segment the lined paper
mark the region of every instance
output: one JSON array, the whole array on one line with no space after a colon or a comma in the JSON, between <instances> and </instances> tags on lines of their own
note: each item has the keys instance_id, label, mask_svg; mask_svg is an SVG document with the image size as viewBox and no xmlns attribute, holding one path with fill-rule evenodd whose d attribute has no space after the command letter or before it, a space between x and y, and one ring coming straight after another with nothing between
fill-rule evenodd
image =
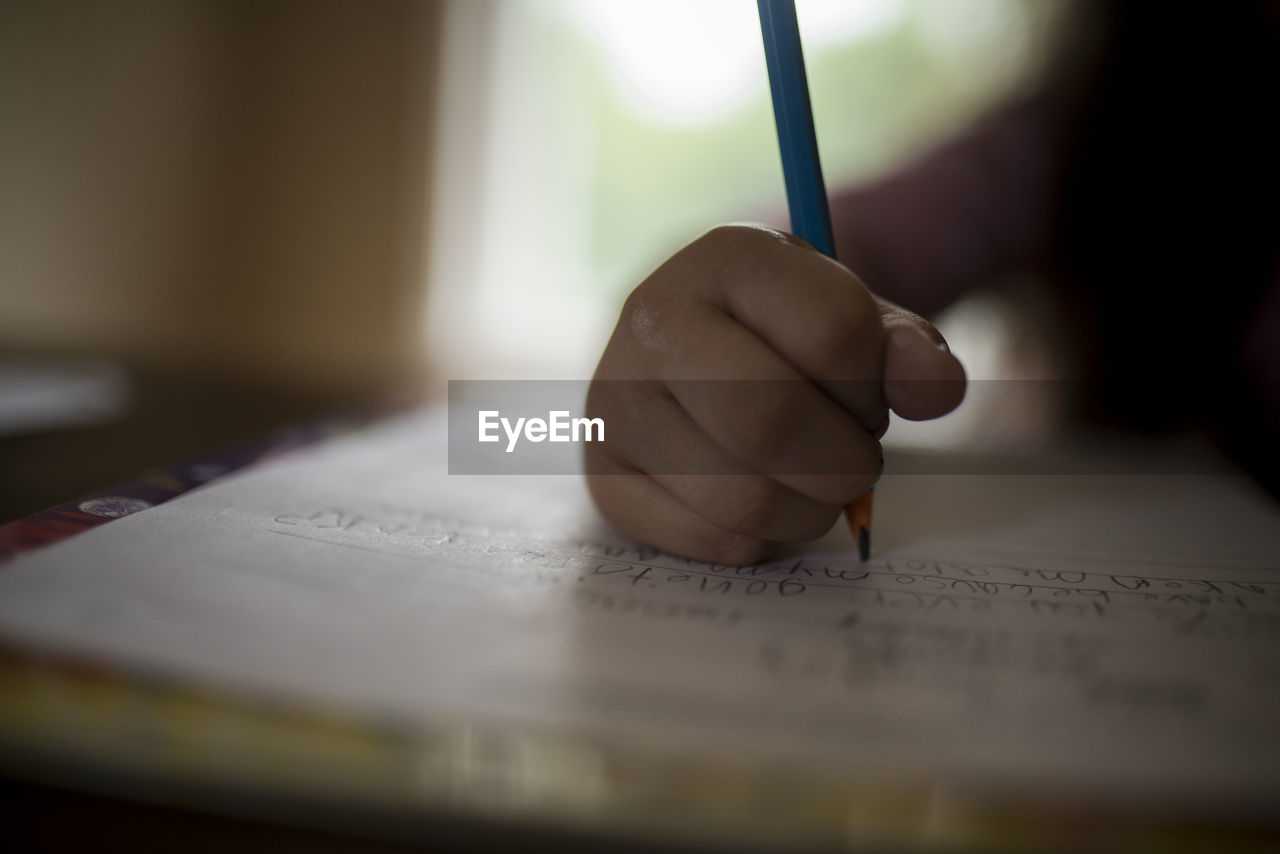
<instances>
[{"instance_id":1,"label":"lined paper","mask_svg":"<svg viewBox=\"0 0 1280 854\"><path fill-rule=\"evenodd\" d=\"M1046 793L1084 791L1140 802L1194 803L1225 811L1272 815L1280 806L1280 560L1280 513L1265 495L1235 475L892 475L877 488L876 555L863 565L844 530L764 566L731 568L684 560L624 541L599 522L577 476L451 476L446 473L445 413L428 409L238 475L14 561L0 570L0 636L26 647L63 652L244 694L407 719L478 720L496 726L545 726L672 751L787 764L825 774L853 773Z\"/></svg>"}]
</instances>

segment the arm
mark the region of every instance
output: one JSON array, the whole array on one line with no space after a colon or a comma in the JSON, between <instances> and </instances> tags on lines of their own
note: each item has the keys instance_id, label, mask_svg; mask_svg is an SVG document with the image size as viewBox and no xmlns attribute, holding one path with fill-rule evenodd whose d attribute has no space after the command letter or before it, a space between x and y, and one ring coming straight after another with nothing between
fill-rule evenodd
<instances>
[{"instance_id":1,"label":"arm","mask_svg":"<svg viewBox=\"0 0 1280 854\"><path fill-rule=\"evenodd\" d=\"M1052 132L1049 99L1043 95L1022 101L986 115L964 132L914 160L887 177L837 196L831 203L837 242L837 257L861 276L877 294L929 317L971 289L987 285L1005 273L1041 264L1049 240L1055 137Z\"/></svg>"}]
</instances>

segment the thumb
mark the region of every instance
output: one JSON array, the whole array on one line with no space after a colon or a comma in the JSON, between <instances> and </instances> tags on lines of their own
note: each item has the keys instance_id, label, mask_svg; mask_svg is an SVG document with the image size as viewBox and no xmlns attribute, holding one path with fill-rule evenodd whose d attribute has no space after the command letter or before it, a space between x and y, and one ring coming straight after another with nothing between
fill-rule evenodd
<instances>
[{"instance_id":1,"label":"thumb","mask_svg":"<svg viewBox=\"0 0 1280 854\"><path fill-rule=\"evenodd\" d=\"M883 382L885 398L890 409L906 420L925 420L939 417L955 409L964 398L966 383L964 367L951 352L944 338L933 325L919 315L877 297L876 301L885 335Z\"/></svg>"}]
</instances>

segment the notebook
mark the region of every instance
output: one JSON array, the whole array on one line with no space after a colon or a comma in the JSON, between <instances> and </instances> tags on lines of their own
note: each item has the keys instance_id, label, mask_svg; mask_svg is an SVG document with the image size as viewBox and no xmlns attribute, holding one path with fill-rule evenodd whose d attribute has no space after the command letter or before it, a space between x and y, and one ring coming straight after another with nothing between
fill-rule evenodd
<instances>
[{"instance_id":1,"label":"notebook","mask_svg":"<svg viewBox=\"0 0 1280 854\"><path fill-rule=\"evenodd\" d=\"M1274 826L1280 807L1280 511L1238 473L1122 474L895 474L893 460L878 489L874 556L862 564L845 530L758 567L719 566L682 559L625 541L600 522L577 475L449 475L445 409L428 407L258 466L0 566L0 635L8 646L0 744L35 768L90 764L156 783L148 792L246 807L277 795L387 817L431 814L681 844L797 849L890 843L1023 844L1041 834L1102 825L1159 832Z\"/></svg>"}]
</instances>

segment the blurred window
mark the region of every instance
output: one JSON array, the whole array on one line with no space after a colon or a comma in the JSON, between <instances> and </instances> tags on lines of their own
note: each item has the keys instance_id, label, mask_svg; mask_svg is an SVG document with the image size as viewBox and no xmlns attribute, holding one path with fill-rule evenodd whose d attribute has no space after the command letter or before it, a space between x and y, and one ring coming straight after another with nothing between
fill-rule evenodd
<instances>
[{"instance_id":1,"label":"blurred window","mask_svg":"<svg viewBox=\"0 0 1280 854\"><path fill-rule=\"evenodd\" d=\"M783 185L755 3L746 0L452 0L447 9L433 232L427 347L440 374L452 378L544 376L574 378L589 376L626 293L666 256L717 222L785 217ZM874 176L955 128L1027 76L1044 53L1062 4L1043 0L797 0L824 170L830 190Z\"/></svg>"}]
</instances>

